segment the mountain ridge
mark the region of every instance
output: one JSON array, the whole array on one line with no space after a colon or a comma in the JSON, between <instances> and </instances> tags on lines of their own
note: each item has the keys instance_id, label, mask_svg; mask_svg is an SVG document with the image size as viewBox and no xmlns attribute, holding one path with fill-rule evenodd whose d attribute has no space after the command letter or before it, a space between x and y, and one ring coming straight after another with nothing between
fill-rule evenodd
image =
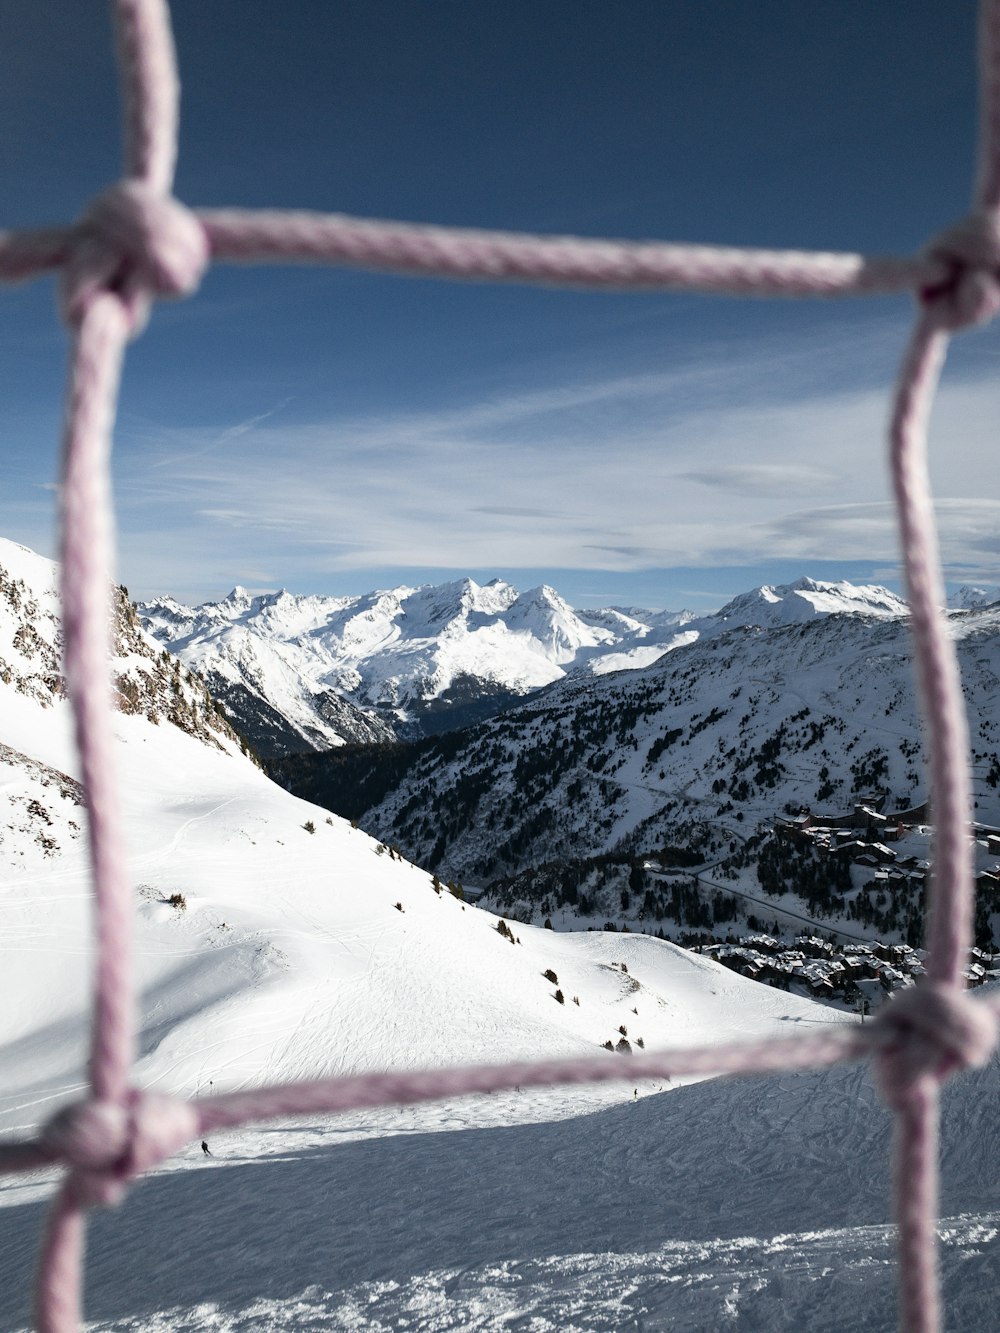
<instances>
[{"instance_id":1,"label":"mountain ridge","mask_svg":"<svg viewBox=\"0 0 1000 1333\"><path fill-rule=\"evenodd\" d=\"M213 693L260 752L269 756L348 743L380 743L432 733L478 720L566 677L646 667L670 651L741 624L773 626L839 613L893 618L907 615L905 604L886 589L804 579L742 594L717 612L698 617L690 612L642 612L625 608L574 609L548 584L520 591L500 578L481 585L466 577L439 585L401 586L348 597L292 594L286 590L254 596L238 585L225 599L191 608L165 596L139 605L146 630L209 680Z\"/></svg>"}]
</instances>

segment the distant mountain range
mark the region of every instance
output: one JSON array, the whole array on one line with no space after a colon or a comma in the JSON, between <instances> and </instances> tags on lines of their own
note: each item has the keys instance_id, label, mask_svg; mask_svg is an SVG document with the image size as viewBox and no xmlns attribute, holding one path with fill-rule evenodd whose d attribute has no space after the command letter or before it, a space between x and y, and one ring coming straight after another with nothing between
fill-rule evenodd
<instances>
[{"instance_id":1,"label":"distant mountain range","mask_svg":"<svg viewBox=\"0 0 1000 1333\"><path fill-rule=\"evenodd\" d=\"M138 605L143 627L204 678L237 727L263 756L272 756L351 743L372 743L431 734L476 722L567 676L584 677L648 666L670 651L742 626L770 628L842 612L892 619L906 615L905 605L886 588L802 579L787 586L755 588L710 615L625 609L574 610L556 591L545 585L522 592L499 579L482 586L469 579L417 588L401 587L350 597L299 596L286 591L254 597L238 586L224 600L189 608L166 596Z\"/></svg>"}]
</instances>

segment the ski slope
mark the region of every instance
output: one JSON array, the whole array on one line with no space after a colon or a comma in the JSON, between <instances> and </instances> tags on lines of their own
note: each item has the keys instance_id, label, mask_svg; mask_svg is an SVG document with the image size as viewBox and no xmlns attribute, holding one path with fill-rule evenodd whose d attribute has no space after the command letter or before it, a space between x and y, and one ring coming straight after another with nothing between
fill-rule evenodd
<instances>
[{"instance_id":1,"label":"ski slope","mask_svg":"<svg viewBox=\"0 0 1000 1333\"><path fill-rule=\"evenodd\" d=\"M526 1122L514 1099L495 1098L492 1107L456 1106L243 1130L212 1142L212 1159L193 1146L135 1188L121 1209L93 1216L88 1270L88 1328L104 1330L458 1330L656 1330L660 1329L891 1330L895 1325L892 1229L887 1223L889 1124L863 1071L853 1069L738 1081L710 1081L579 1115ZM997 1072L993 1066L946 1093L942 1247L949 1330L971 1333L995 1326L998 1239L996 1114ZM23 1187L0 1216L3 1229L1 1327L23 1328L23 1287L41 1219L41 1203Z\"/></svg>"}]
</instances>

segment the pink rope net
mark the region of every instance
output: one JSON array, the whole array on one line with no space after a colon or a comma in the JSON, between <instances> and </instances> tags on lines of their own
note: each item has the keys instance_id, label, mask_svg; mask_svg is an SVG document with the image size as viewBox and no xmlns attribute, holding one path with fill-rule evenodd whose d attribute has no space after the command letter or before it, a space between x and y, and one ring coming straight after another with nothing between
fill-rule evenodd
<instances>
[{"instance_id":1,"label":"pink rope net","mask_svg":"<svg viewBox=\"0 0 1000 1333\"><path fill-rule=\"evenodd\" d=\"M0 235L0 281L16 281L59 269L62 311L73 340L63 451L62 580L66 670L87 801L98 938L88 1097L58 1114L35 1141L0 1143L0 1171L19 1172L59 1163L67 1169L48 1218L37 1281L36 1320L42 1333L69 1333L79 1327L86 1209L120 1201L132 1179L207 1131L271 1117L418 1102L505 1088L696 1074L770 1072L872 1059L883 1100L895 1114L894 1197L898 1233L900 1325L913 1333L935 1333L941 1320L936 1258L937 1124L940 1084L958 1070L986 1063L997 1043L1000 1003L968 997L961 978L971 940L968 740L955 655L944 622L942 579L925 462L926 422L950 333L992 318L1000 308L1000 0L982 0L980 37L981 112L979 177L971 214L915 257L901 258L625 243L460 230L294 212L190 211L172 197L179 87L166 0L115 0L125 124L125 177L97 198L76 225ZM624 290L677 289L762 296L817 296L915 291L921 304L893 399L890 456L911 612L919 692L927 727L937 833L926 981L904 992L870 1025L805 1037L636 1056L629 1061L594 1058L327 1079L185 1101L139 1091L130 1085L137 1024L131 941L131 906L114 772L107 613L112 547L108 462L119 378L126 343L143 329L153 298L190 294L211 260L324 262L443 277Z\"/></svg>"}]
</instances>

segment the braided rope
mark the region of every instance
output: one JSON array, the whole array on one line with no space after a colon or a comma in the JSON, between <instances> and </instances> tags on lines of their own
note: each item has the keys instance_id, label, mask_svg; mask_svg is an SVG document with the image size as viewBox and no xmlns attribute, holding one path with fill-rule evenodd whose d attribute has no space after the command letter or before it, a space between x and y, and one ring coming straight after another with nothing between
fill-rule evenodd
<instances>
[{"instance_id":1,"label":"braided rope","mask_svg":"<svg viewBox=\"0 0 1000 1333\"><path fill-rule=\"evenodd\" d=\"M988 1060L997 1042L1000 999L970 1000L961 985L970 940L972 889L968 835L968 741L955 653L945 631L941 571L926 470L926 422L950 333L994 317L1000 305L1000 0L981 2L979 175L972 214L914 258L762 251L524 236L297 213L188 210L172 198L178 100L176 62L165 0L115 0L124 109L125 175L72 227L0 234L0 280L11 282L60 269L62 312L74 335L63 454L62 583L66 670L86 793L98 930L89 1099L59 1113L36 1141L0 1144L0 1171L21 1172L58 1162L69 1168L48 1215L36 1290L37 1324L44 1333L69 1333L78 1328L86 1208L120 1200L130 1180L205 1131L278 1116L415 1102L503 1088L694 1074L768 1072L873 1059L883 1100L895 1114L894 1197L899 1233L900 1322L910 1333L934 1333L941 1326L936 1251L938 1093L944 1078ZM902 365L893 404L890 459L912 617L919 692L928 729L936 837L927 983L905 992L869 1026L806 1037L635 1056L630 1062L597 1058L370 1075L292 1084L187 1101L141 1093L128 1085L136 1036L130 902L114 773L108 664L112 523L107 477L119 377L126 342L142 331L153 297L190 294L211 258L223 261L320 261L443 277L630 290L675 289L763 296L822 296L914 290L923 305Z\"/></svg>"},{"instance_id":2,"label":"braided rope","mask_svg":"<svg viewBox=\"0 0 1000 1333\"><path fill-rule=\"evenodd\" d=\"M294 211L200 210L197 215L207 235L213 259L234 262L273 260L323 262L401 273L467 280L507 281L598 290L683 290L745 296L829 296L900 293L947 279L947 267L932 256L905 258L826 253L544 237L483 230L448 228Z\"/></svg>"}]
</instances>

